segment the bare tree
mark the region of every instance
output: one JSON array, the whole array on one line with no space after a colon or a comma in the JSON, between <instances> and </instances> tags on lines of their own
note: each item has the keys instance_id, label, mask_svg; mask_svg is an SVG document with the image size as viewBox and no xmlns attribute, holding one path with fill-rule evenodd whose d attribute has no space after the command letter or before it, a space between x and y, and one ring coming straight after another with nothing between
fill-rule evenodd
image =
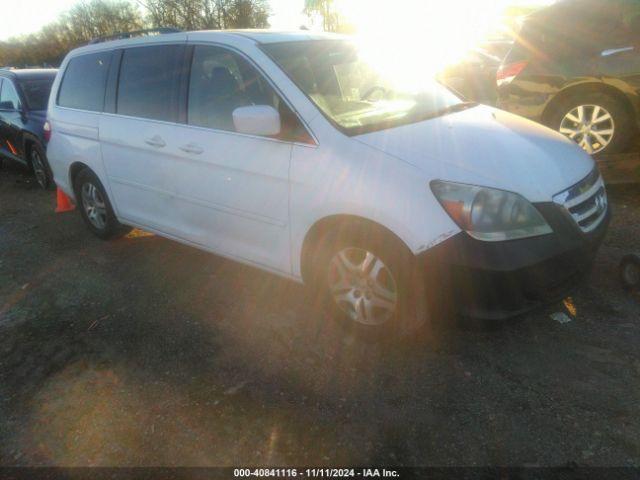
<instances>
[{"instance_id":1,"label":"bare tree","mask_svg":"<svg viewBox=\"0 0 640 480\"><path fill-rule=\"evenodd\" d=\"M340 29L340 17L338 12L336 9L334 0L305 0L304 13L309 16L318 15L322 16L323 22L323 31L335 32Z\"/></svg>"},{"instance_id":2,"label":"bare tree","mask_svg":"<svg viewBox=\"0 0 640 480\"><path fill-rule=\"evenodd\" d=\"M125 0L91 0L81 2L60 17L57 21L45 26L37 33L10 39L5 42L0 42L0 65L16 66L57 65L68 51L96 37L103 36L119 32L135 30L143 27L144 23L139 11L135 5Z\"/></svg>"},{"instance_id":3,"label":"bare tree","mask_svg":"<svg viewBox=\"0 0 640 480\"><path fill-rule=\"evenodd\" d=\"M264 0L233 0L228 7L229 14L225 28L263 28L268 27L268 22L269 10Z\"/></svg>"},{"instance_id":4,"label":"bare tree","mask_svg":"<svg viewBox=\"0 0 640 480\"><path fill-rule=\"evenodd\" d=\"M83 42L92 38L143 28L143 21L137 8L126 0L92 0L79 2L68 12L62 16L59 22L66 31L70 37L71 41Z\"/></svg>"},{"instance_id":5,"label":"bare tree","mask_svg":"<svg viewBox=\"0 0 640 480\"><path fill-rule=\"evenodd\" d=\"M68 51L96 37L140 29L146 26L155 27L175 27L188 30L239 28L263 28L268 26L269 7L266 0L137 0L137 4L127 0L83 0L61 16L58 20L44 27L37 33L10 39L5 42L0 42L0 66L58 65ZM141 15L139 5L145 12L145 18Z\"/></svg>"},{"instance_id":6,"label":"bare tree","mask_svg":"<svg viewBox=\"0 0 640 480\"><path fill-rule=\"evenodd\" d=\"M269 11L266 0L137 0L148 13L148 22L155 27L173 26L186 30L240 28L263 28L268 26Z\"/></svg>"},{"instance_id":7,"label":"bare tree","mask_svg":"<svg viewBox=\"0 0 640 480\"><path fill-rule=\"evenodd\" d=\"M193 29L192 21L198 17L197 15L188 16L185 12L189 9L184 6L188 4L195 5L199 4L199 0L185 0L181 1L175 0L137 0L147 13L147 20L150 25L154 27L175 27Z\"/></svg>"}]
</instances>

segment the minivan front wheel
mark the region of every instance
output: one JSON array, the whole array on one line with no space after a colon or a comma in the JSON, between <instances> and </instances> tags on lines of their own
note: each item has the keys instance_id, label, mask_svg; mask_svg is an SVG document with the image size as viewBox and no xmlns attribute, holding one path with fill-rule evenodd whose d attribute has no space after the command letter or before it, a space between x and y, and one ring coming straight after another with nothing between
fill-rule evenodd
<instances>
[{"instance_id":1,"label":"minivan front wheel","mask_svg":"<svg viewBox=\"0 0 640 480\"><path fill-rule=\"evenodd\" d=\"M588 92L572 96L555 109L552 120L552 127L579 145L589 154L610 153L618 153L625 149L633 135L633 121L623 105L615 98L605 93L597 92Z\"/></svg>"},{"instance_id":2,"label":"minivan front wheel","mask_svg":"<svg viewBox=\"0 0 640 480\"><path fill-rule=\"evenodd\" d=\"M105 190L102 184L96 175L90 170L85 168L76 175L74 183L74 190L81 208L79 209L83 219L91 231L100 238L107 239L122 235L128 232L131 229L119 223L116 218Z\"/></svg>"},{"instance_id":3,"label":"minivan front wheel","mask_svg":"<svg viewBox=\"0 0 640 480\"><path fill-rule=\"evenodd\" d=\"M335 253L329 263L327 282L334 302L350 319L360 324L373 326L385 324L396 315L398 307L398 286L393 274L387 265L373 253L365 249L353 247L346 247Z\"/></svg>"},{"instance_id":4,"label":"minivan front wheel","mask_svg":"<svg viewBox=\"0 0 640 480\"><path fill-rule=\"evenodd\" d=\"M405 337L422 329L429 319L429 303L423 275L415 257L404 244L390 233L373 227L367 223L356 222L337 228L327 233L316 246L313 258L313 289L319 292L333 319L347 331L358 337L375 340Z\"/></svg>"}]
</instances>

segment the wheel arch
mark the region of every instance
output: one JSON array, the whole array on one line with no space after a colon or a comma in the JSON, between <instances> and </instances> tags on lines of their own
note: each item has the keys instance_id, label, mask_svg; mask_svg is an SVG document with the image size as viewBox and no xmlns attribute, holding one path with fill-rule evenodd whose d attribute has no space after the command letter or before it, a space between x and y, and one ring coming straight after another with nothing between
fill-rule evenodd
<instances>
[{"instance_id":1,"label":"wheel arch","mask_svg":"<svg viewBox=\"0 0 640 480\"><path fill-rule=\"evenodd\" d=\"M322 238L329 233L352 225L357 224L367 229L377 230L387 237L393 239L401 245L411 252L411 249L407 242L401 238L389 228L377 222L361 216L349 214L333 214L317 220L308 230L303 241L300 256L300 269L303 281L306 283L312 278L311 271L311 265L314 252Z\"/></svg>"},{"instance_id":2,"label":"wheel arch","mask_svg":"<svg viewBox=\"0 0 640 480\"><path fill-rule=\"evenodd\" d=\"M573 84L564 88L557 93L546 105L541 118L544 125L550 126L551 119L556 109L564 102L578 93L602 93L607 94L619 101L624 107L627 112L632 118L636 115L634 107L628 97L623 91L608 83L589 81L583 83Z\"/></svg>"},{"instance_id":3,"label":"wheel arch","mask_svg":"<svg viewBox=\"0 0 640 480\"><path fill-rule=\"evenodd\" d=\"M75 189L75 179L80 171L86 168L92 171L91 167L86 164L82 162L76 161L69 166L69 184L74 194L76 194Z\"/></svg>"}]
</instances>

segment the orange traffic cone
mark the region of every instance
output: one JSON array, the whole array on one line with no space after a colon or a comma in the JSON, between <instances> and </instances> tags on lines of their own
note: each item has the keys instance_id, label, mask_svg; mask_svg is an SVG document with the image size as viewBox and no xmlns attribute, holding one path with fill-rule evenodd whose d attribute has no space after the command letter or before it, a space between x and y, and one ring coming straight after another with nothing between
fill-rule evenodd
<instances>
[{"instance_id":1,"label":"orange traffic cone","mask_svg":"<svg viewBox=\"0 0 640 480\"><path fill-rule=\"evenodd\" d=\"M61 213L71 211L75 209L75 205L72 203L70 198L59 188L57 188L57 206L54 213Z\"/></svg>"}]
</instances>

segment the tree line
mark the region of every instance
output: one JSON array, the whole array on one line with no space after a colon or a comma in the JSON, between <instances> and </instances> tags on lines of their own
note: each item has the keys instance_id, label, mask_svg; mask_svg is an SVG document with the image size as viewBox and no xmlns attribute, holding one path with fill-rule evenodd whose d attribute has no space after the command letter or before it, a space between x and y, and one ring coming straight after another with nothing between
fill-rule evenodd
<instances>
[{"instance_id":1,"label":"tree line","mask_svg":"<svg viewBox=\"0 0 640 480\"><path fill-rule=\"evenodd\" d=\"M86 43L95 38L111 35L118 32L125 32L147 28L170 27L186 30L242 28L268 28L269 9L267 0L137 0L137 4L126 0L86 0L79 3L63 14L54 22L45 26L39 32L0 41L0 66L15 67L42 66L58 66L68 51Z\"/></svg>"}]
</instances>

